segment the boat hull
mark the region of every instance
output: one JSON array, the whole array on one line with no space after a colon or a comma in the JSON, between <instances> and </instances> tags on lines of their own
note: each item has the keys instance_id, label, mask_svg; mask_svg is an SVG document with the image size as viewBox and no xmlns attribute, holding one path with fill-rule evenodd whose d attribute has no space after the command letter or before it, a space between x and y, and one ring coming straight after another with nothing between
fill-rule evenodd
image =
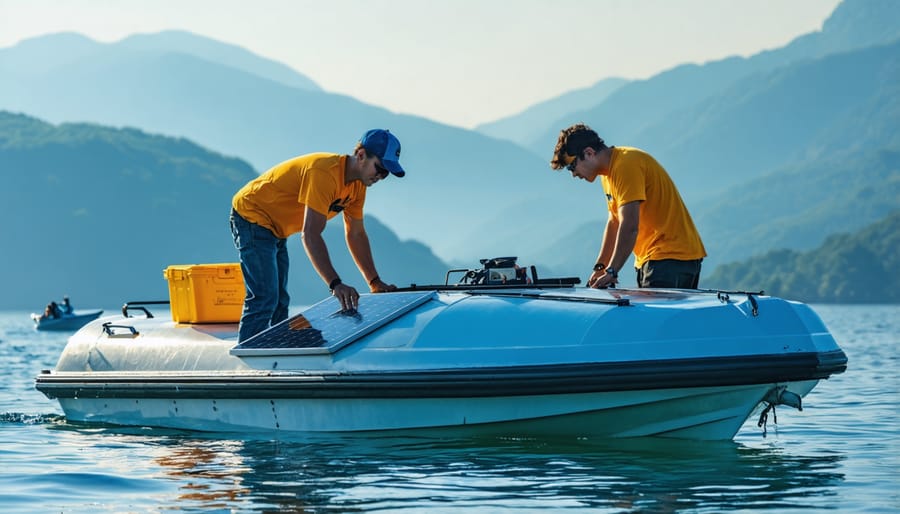
<instances>
[{"instance_id":1,"label":"boat hull","mask_svg":"<svg viewBox=\"0 0 900 514\"><path fill-rule=\"evenodd\" d=\"M363 296L358 312L344 312L333 297L238 345L236 324L188 325L152 317L120 317L96 321L71 337L56 366L36 377L36 389L59 402L69 420L208 431L340 433L383 431L458 435L612 437L660 436L709 440L731 439L759 404L798 406L818 381L846 370L847 357L809 307L775 298L729 295L694 291L503 290L452 292L417 291Z\"/></svg>"},{"instance_id":2,"label":"boat hull","mask_svg":"<svg viewBox=\"0 0 900 514\"><path fill-rule=\"evenodd\" d=\"M597 393L466 398L233 398L202 399L186 398L59 398L68 419L73 421L152 426L205 431L250 432L337 432L410 431L418 434L517 437L562 436L596 438L656 436L705 440L727 440L733 437L759 404L776 388L783 387L800 396L806 395L816 384L817 380L784 384L766 384Z\"/></svg>"}]
</instances>

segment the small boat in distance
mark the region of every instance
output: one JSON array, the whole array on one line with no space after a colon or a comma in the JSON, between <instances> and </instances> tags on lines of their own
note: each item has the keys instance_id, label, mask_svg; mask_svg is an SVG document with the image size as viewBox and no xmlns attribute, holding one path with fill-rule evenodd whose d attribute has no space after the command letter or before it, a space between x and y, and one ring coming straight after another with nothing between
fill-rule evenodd
<instances>
[{"instance_id":1,"label":"small boat in distance","mask_svg":"<svg viewBox=\"0 0 900 514\"><path fill-rule=\"evenodd\" d=\"M822 380L845 371L848 359L817 315L806 305L753 292L646 289L595 289L576 287L578 278L544 279L515 265L515 258L483 259L484 269L450 271L444 284L411 286L394 292L362 295L357 310L343 311L333 296L239 344L237 323L182 323L155 316L142 304L126 304L121 315L96 320L72 336L53 370L44 370L36 379L36 388L59 403L70 421L232 432L361 432L400 431L408 434L609 438L655 436L701 440L729 440L757 410L761 428L776 404L801 409L801 400ZM464 272L461 282L449 284L450 272ZM171 311L175 317L177 296L171 296Z\"/></svg>"},{"instance_id":2,"label":"small boat in distance","mask_svg":"<svg viewBox=\"0 0 900 514\"><path fill-rule=\"evenodd\" d=\"M31 316L35 324L35 330L56 331L75 331L97 318L103 313L103 310L82 310L71 313L62 315L58 318L47 318L42 315L34 313Z\"/></svg>"},{"instance_id":3,"label":"small boat in distance","mask_svg":"<svg viewBox=\"0 0 900 514\"><path fill-rule=\"evenodd\" d=\"M72 331L77 330L100 316L104 310L83 310L75 311L69 301L68 296L64 296L62 303L58 304L54 301L49 302L42 314L32 313L31 317L35 324L35 330Z\"/></svg>"}]
</instances>

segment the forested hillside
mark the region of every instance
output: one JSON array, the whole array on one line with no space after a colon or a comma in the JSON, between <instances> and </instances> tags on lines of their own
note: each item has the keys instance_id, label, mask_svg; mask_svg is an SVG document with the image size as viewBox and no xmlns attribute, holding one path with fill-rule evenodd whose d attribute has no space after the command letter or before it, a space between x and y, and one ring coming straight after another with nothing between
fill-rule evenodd
<instances>
[{"instance_id":1,"label":"forested hillside","mask_svg":"<svg viewBox=\"0 0 900 514\"><path fill-rule=\"evenodd\" d=\"M149 134L135 129L118 129L90 124L52 125L34 118L0 111L0 176L4 185L4 201L0 203L0 214L7 222L0 225L0 241L4 241L0 279L7 294L0 296L0 308L40 308L50 300L69 294L78 307L119 305L127 300L167 299L167 285L162 272L168 265L238 261L228 223L232 195L257 173L246 162L209 151L187 140ZM448 268L426 246L415 241L403 241L377 220L368 216L366 223L380 275L403 285L413 282L435 282ZM292 258L291 291L295 303L314 303L329 292L308 263L298 237L288 240ZM347 283L365 287L344 244L340 219L329 224L325 234L334 264ZM388 187L376 187L369 195L387 194Z\"/></svg>"},{"instance_id":2,"label":"forested hillside","mask_svg":"<svg viewBox=\"0 0 900 514\"><path fill-rule=\"evenodd\" d=\"M763 290L768 294L812 303L891 303L900 301L900 276L896 271L900 265L900 209L886 218L855 233L844 233L831 236L819 247L811 251L801 252L785 249L771 251L754 258L721 266L710 276L702 281L704 287L728 289Z\"/></svg>"}]
</instances>

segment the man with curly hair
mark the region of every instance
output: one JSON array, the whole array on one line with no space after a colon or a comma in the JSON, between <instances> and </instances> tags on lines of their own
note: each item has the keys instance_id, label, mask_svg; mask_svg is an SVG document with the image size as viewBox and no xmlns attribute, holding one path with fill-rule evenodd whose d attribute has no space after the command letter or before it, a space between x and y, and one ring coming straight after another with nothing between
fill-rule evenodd
<instances>
[{"instance_id":1,"label":"man with curly hair","mask_svg":"<svg viewBox=\"0 0 900 514\"><path fill-rule=\"evenodd\" d=\"M701 263L706 254L701 238L679 193L665 169L649 154L637 148L609 146L588 125L576 124L561 131L550 165L555 171L566 167L574 177L593 183L599 176L606 195L609 214L599 254L588 282L588 287L601 288L613 286L618 282L618 275L633 251L638 287L671 288L698 288Z\"/></svg>"}]
</instances>

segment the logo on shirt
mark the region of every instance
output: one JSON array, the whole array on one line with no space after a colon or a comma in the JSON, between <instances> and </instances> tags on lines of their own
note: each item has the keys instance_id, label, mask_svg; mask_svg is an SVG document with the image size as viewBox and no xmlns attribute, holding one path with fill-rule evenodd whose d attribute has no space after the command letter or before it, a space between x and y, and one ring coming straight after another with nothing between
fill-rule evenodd
<instances>
[{"instance_id":1,"label":"logo on shirt","mask_svg":"<svg viewBox=\"0 0 900 514\"><path fill-rule=\"evenodd\" d=\"M342 199L339 198L334 200L329 207L329 211L339 213L343 211L346 207L346 205L350 199L349 195Z\"/></svg>"},{"instance_id":2,"label":"logo on shirt","mask_svg":"<svg viewBox=\"0 0 900 514\"><path fill-rule=\"evenodd\" d=\"M605 194L608 203L612 203L613 199L612 195L608 193Z\"/></svg>"}]
</instances>

